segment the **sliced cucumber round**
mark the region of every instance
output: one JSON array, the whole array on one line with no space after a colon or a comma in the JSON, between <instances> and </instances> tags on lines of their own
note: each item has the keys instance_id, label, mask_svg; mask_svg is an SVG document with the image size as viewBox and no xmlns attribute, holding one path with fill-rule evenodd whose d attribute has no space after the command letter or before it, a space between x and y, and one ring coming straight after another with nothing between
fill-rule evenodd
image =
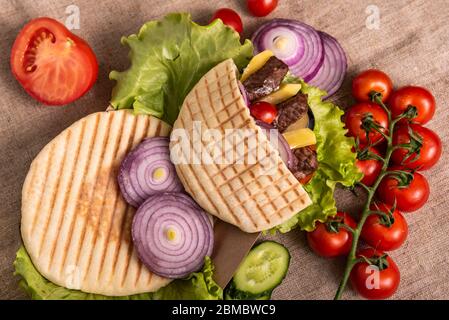
<instances>
[{"instance_id":1,"label":"sliced cucumber round","mask_svg":"<svg viewBox=\"0 0 449 320\"><path fill-rule=\"evenodd\" d=\"M252 248L237 270L237 271L233 279L233 285L236 290L249 293L252 295L259 295L270 292L282 282L288 270L290 259L290 255L287 249L282 245L273 241L265 241Z\"/></svg>"}]
</instances>

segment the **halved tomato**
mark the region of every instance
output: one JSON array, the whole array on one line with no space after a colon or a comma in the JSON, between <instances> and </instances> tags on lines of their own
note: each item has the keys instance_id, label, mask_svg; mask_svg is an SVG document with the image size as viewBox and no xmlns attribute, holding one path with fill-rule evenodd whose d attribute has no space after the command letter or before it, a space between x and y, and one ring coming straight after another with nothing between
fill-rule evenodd
<instances>
[{"instance_id":1,"label":"halved tomato","mask_svg":"<svg viewBox=\"0 0 449 320\"><path fill-rule=\"evenodd\" d=\"M83 96L92 86L98 77L98 64L94 52L85 41L72 33L62 23L50 18L43 17L32 20L23 27L16 39L12 48L10 61L13 74L26 91L34 98L48 105L64 105L72 102Z\"/></svg>"}]
</instances>

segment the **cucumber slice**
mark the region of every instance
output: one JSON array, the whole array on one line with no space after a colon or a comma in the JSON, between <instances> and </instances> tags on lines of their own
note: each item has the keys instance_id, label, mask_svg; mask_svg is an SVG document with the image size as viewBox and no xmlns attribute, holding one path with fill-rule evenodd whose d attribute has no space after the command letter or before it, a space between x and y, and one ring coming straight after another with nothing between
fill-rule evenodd
<instances>
[{"instance_id":1,"label":"cucumber slice","mask_svg":"<svg viewBox=\"0 0 449 320\"><path fill-rule=\"evenodd\" d=\"M273 241L265 241L253 247L239 267L233 279L233 286L238 291L245 292L255 296L269 293L282 282L288 270L290 259L290 255L287 249L282 245Z\"/></svg>"},{"instance_id":2,"label":"cucumber slice","mask_svg":"<svg viewBox=\"0 0 449 320\"><path fill-rule=\"evenodd\" d=\"M259 294L254 295L250 293L242 291L236 289L233 282L231 282L226 288L224 291L224 300L270 300L272 292L271 291L267 291Z\"/></svg>"}]
</instances>

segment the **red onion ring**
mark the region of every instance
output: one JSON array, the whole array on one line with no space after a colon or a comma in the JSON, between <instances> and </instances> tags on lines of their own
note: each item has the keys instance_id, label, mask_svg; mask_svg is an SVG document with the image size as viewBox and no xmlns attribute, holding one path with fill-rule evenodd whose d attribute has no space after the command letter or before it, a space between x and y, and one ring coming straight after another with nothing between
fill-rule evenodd
<instances>
[{"instance_id":1,"label":"red onion ring","mask_svg":"<svg viewBox=\"0 0 449 320\"><path fill-rule=\"evenodd\" d=\"M148 197L157 193L166 192L178 192L184 189L176 173L175 166L170 162L169 139L166 137L155 137L146 139L127 155L120 167L118 178L118 183L125 201L136 208L145 201Z\"/></svg>"},{"instance_id":2,"label":"red onion ring","mask_svg":"<svg viewBox=\"0 0 449 320\"><path fill-rule=\"evenodd\" d=\"M281 133L280 133L271 125L264 122L258 120L256 123L263 131L267 137L268 139L270 136L270 130L275 130L277 131L278 143L277 149L281 158L286 165L291 171L295 166L296 162L296 158L293 154L287 142Z\"/></svg>"},{"instance_id":3,"label":"red onion ring","mask_svg":"<svg viewBox=\"0 0 449 320\"><path fill-rule=\"evenodd\" d=\"M307 84L318 87L328 93L323 99L326 99L338 91L342 84L347 70L347 59L344 50L335 38L324 32L319 32L319 33L323 41L325 51L324 62L317 74Z\"/></svg>"},{"instance_id":4,"label":"red onion ring","mask_svg":"<svg viewBox=\"0 0 449 320\"><path fill-rule=\"evenodd\" d=\"M146 267L154 273L167 278L176 279L183 278L200 269L204 262L204 258L212 254L214 238L212 224L205 211L198 206L190 197L182 193L163 193L150 196L138 209L133 220L132 231L132 237L139 257Z\"/></svg>"},{"instance_id":5,"label":"red onion ring","mask_svg":"<svg viewBox=\"0 0 449 320\"><path fill-rule=\"evenodd\" d=\"M289 66L290 71L296 76L302 78L307 81L314 77L323 63L324 59L324 49L321 37L316 30L312 27L299 21L287 19L274 19L260 26L253 35L252 39L255 49L255 54L267 50L271 50L276 57L280 59ZM281 46L276 44L278 40L284 38L285 40Z\"/></svg>"}]
</instances>

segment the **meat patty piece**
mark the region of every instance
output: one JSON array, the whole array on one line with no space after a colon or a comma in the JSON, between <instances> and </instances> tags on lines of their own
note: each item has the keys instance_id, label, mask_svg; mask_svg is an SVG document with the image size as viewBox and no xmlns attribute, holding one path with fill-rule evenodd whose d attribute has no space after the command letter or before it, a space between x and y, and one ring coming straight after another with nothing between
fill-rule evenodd
<instances>
[{"instance_id":1,"label":"meat patty piece","mask_svg":"<svg viewBox=\"0 0 449 320\"><path fill-rule=\"evenodd\" d=\"M288 71L288 67L285 63L278 59L272 55L263 67L248 77L243 83L248 95L249 100L252 101L259 99L268 95L278 88L283 79Z\"/></svg>"},{"instance_id":2,"label":"meat patty piece","mask_svg":"<svg viewBox=\"0 0 449 320\"><path fill-rule=\"evenodd\" d=\"M306 115L308 111L307 95L300 93L281 103L277 105L278 111L278 116L275 125L282 134L290 125L294 123L299 119Z\"/></svg>"},{"instance_id":3,"label":"meat patty piece","mask_svg":"<svg viewBox=\"0 0 449 320\"><path fill-rule=\"evenodd\" d=\"M316 171L318 167L317 154L315 150L310 146L299 148L293 150L293 153L297 160L296 163L296 168L292 171L295 177L299 180L303 179Z\"/></svg>"}]
</instances>

